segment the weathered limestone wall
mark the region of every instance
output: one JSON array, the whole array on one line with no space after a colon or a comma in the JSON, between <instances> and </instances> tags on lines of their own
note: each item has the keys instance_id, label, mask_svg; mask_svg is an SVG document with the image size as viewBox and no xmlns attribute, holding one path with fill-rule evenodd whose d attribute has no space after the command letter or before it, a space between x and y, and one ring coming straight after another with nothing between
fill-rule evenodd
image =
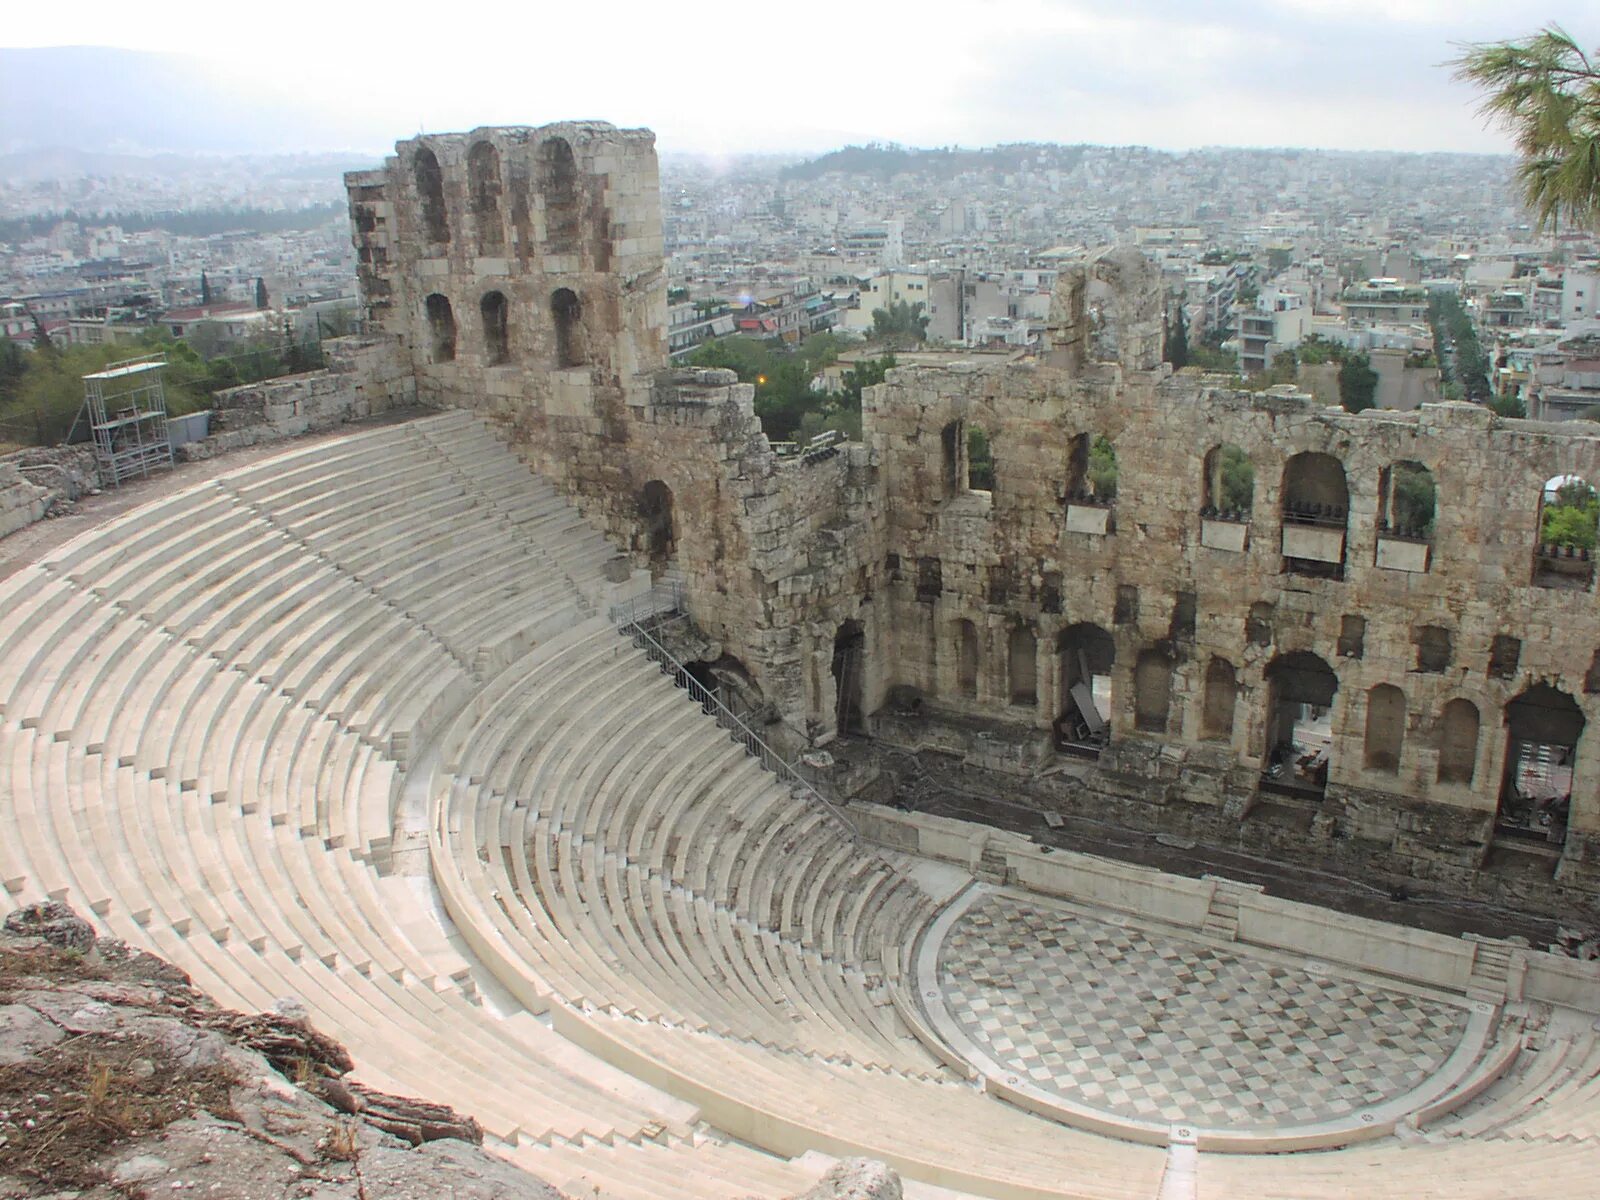
<instances>
[{"instance_id":1,"label":"weathered limestone wall","mask_svg":"<svg viewBox=\"0 0 1600 1200\"><path fill-rule=\"evenodd\" d=\"M1002 712L1043 732L1061 711L1059 635L1079 622L1098 625L1115 640L1113 739L1102 768L1141 776L1141 743L1158 743L1171 787L1151 786L1145 799L1161 804L1180 785L1187 800L1253 787L1267 748L1267 667L1278 655L1308 650L1337 674L1329 795L1332 810L1355 835L1380 841L1417 840L1432 854L1473 857L1486 843L1505 765L1504 705L1532 684L1547 683L1576 698L1587 720L1573 789L1571 859L1600 828L1600 684L1591 671L1600 631L1594 592L1532 586L1543 482L1562 473L1600 479L1600 434L1497 418L1475 405L1429 405L1415 413L1345 413L1298 396L1196 390L1157 371L1127 374L1101 366L1081 376L1044 366L995 369L897 369L869 401L866 424L880 460L888 514L890 642L882 647L896 678L954 709L988 717ZM1327 454L1342 462L1350 495L1344 578L1323 580L1285 572L1281 507L1285 465L1301 451ZM1438 488L1437 522L1425 572L1378 566L1382 473L1401 460L1429 468ZM1225 442L1242 448L1255 464L1255 499L1242 551L1201 544L1206 453ZM1106 435L1118 451L1119 484L1108 534L1071 532L1065 514L1071 439L1082 433ZM940 430L958 419L988 432L996 466L992 498L948 481ZM1481 725L1471 783L1439 781L1439 716L1446 702L1461 698L1476 706ZM1367 691L1381 683L1404 693L1404 737L1396 769L1365 766ZM1206 667L1214 656L1233 665L1240 685L1230 735L1206 738L1202 728ZM1160 730L1138 728L1135 667L1144 652L1171 664L1171 702ZM1036 636L1037 703L1012 704L1009 635L1020 627ZM963 618L979 630L980 666L975 697L959 696L956 623ZM1443 662L1421 663L1418 640L1423 627L1445 630L1449 646ZM1489 670L1496 637L1520 642L1516 667ZM1366 622L1360 647L1340 646L1348 615Z\"/></svg>"},{"instance_id":2,"label":"weathered limestone wall","mask_svg":"<svg viewBox=\"0 0 1600 1200\"><path fill-rule=\"evenodd\" d=\"M209 436L179 449L180 457L198 459L264 442L318 432L416 403L416 383L409 364L398 355L394 339L382 336L352 336L325 341L326 368L219 391L213 395L214 408Z\"/></svg>"},{"instance_id":3,"label":"weathered limestone wall","mask_svg":"<svg viewBox=\"0 0 1600 1200\"><path fill-rule=\"evenodd\" d=\"M0 538L43 519L50 496L49 490L25 479L18 465L11 462L0 462Z\"/></svg>"}]
</instances>

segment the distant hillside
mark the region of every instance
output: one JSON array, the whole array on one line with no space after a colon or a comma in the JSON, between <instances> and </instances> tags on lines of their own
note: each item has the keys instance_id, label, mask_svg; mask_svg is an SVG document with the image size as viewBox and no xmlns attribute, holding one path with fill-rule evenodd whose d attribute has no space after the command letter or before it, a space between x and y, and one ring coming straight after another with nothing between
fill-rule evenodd
<instances>
[{"instance_id":1,"label":"distant hillside","mask_svg":"<svg viewBox=\"0 0 1600 1200\"><path fill-rule=\"evenodd\" d=\"M267 181L339 181L345 171L366 169L378 164L382 158L349 153L329 153L294 155L204 155L167 153L139 154L88 151L59 146L51 146L0 154L0 178L14 183L94 177L156 178L173 180L202 175L213 175L234 169L248 172L252 177Z\"/></svg>"},{"instance_id":2,"label":"distant hillside","mask_svg":"<svg viewBox=\"0 0 1600 1200\"><path fill-rule=\"evenodd\" d=\"M293 210L246 208L196 209L179 212L153 212L86 213L72 210L44 215L0 220L0 243L20 241L46 234L60 221L84 224L115 224L128 233L157 229L182 236L199 237L238 232L263 234L312 229L347 217L347 206L343 203L326 203Z\"/></svg>"},{"instance_id":3,"label":"distant hillside","mask_svg":"<svg viewBox=\"0 0 1600 1200\"><path fill-rule=\"evenodd\" d=\"M796 180L814 180L831 173L887 178L896 174L908 173L948 179L967 172L1016 171L1025 166L1037 170L1069 170L1076 166L1086 149L1081 145L1021 143L972 149L954 148L921 149L879 144L851 146L782 169L781 178Z\"/></svg>"}]
</instances>

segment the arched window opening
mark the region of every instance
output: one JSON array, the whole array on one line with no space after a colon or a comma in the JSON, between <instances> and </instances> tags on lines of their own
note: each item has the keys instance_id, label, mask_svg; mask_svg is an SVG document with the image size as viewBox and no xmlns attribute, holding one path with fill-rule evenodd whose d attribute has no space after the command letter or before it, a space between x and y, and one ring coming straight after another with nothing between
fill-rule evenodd
<instances>
[{"instance_id":1,"label":"arched window opening","mask_svg":"<svg viewBox=\"0 0 1600 1200\"><path fill-rule=\"evenodd\" d=\"M1480 710L1471 702L1461 697L1448 702L1441 711L1438 727L1438 750L1437 782L1444 784L1470 785L1474 780L1480 727Z\"/></svg>"},{"instance_id":2,"label":"arched window opening","mask_svg":"<svg viewBox=\"0 0 1600 1200\"><path fill-rule=\"evenodd\" d=\"M1265 768L1261 786L1273 790L1320 797L1327 783L1332 743L1331 714L1339 679L1319 656L1302 650L1276 656L1265 671L1268 693Z\"/></svg>"},{"instance_id":3,"label":"arched window opening","mask_svg":"<svg viewBox=\"0 0 1600 1200\"><path fill-rule=\"evenodd\" d=\"M1331 455L1308 452L1295 455L1285 464L1282 487L1282 551L1287 572L1325 578L1343 579L1346 532L1349 497L1343 464Z\"/></svg>"},{"instance_id":4,"label":"arched window opening","mask_svg":"<svg viewBox=\"0 0 1600 1200\"><path fill-rule=\"evenodd\" d=\"M1574 697L1543 682L1528 688L1506 705L1505 713L1508 743L1495 829L1498 836L1558 844L1565 841L1578 743L1585 727L1585 718Z\"/></svg>"},{"instance_id":5,"label":"arched window opening","mask_svg":"<svg viewBox=\"0 0 1600 1200\"><path fill-rule=\"evenodd\" d=\"M1117 494L1119 469L1114 446L1104 435L1083 433L1072 439L1068 460L1067 497L1070 503L1107 505L1114 503Z\"/></svg>"},{"instance_id":6,"label":"arched window opening","mask_svg":"<svg viewBox=\"0 0 1600 1200\"><path fill-rule=\"evenodd\" d=\"M1205 677L1202 717L1202 739L1213 741L1229 741L1233 733L1238 692L1237 673L1232 663L1219 657L1213 657L1208 664Z\"/></svg>"},{"instance_id":7,"label":"arched window opening","mask_svg":"<svg viewBox=\"0 0 1600 1200\"><path fill-rule=\"evenodd\" d=\"M1142 732L1166 733L1169 715L1172 673L1172 663L1168 654L1157 648L1148 648L1141 653L1135 665L1134 684L1135 727Z\"/></svg>"},{"instance_id":8,"label":"arched window opening","mask_svg":"<svg viewBox=\"0 0 1600 1200\"><path fill-rule=\"evenodd\" d=\"M1114 531L1112 512L1118 489L1118 466L1114 447L1107 437L1085 433L1074 437L1068 455L1066 487L1066 529L1075 533L1107 534Z\"/></svg>"},{"instance_id":9,"label":"arched window opening","mask_svg":"<svg viewBox=\"0 0 1600 1200\"><path fill-rule=\"evenodd\" d=\"M1249 523L1254 494L1254 467L1248 455L1237 446L1224 444L1213 448L1205 457L1203 470L1201 544L1212 549L1241 552L1247 548Z\"/></svg>"},{"instance_id":10,"label":"arched window opening","mask_svg":"<svg viewBox=\"0 0 1600 1200\"><path fill-rule=\"evenodd\" d=\"M541 150L540 189L544 197L546 242L550 253L563 254L577 252L579 237L579 192L577 167L571 145L565 138L555 137L545 142Z\"/></svg>"},{"instance_id":11,"label":"arched window opening","mask_svg":"<svg viewBox=\"0 0 1600 1200\"><path fill-rule=\"evenodd\" d=\"M941 432L942 471L946 494L950 496L959 495L965 480L965 467L964 456L966 448L965 421L955 420L946 424Z\"/></svg>"},{"instance_id":12,"label":"arched window opening","mask_svg":"<svg viewBox=\"0 0 1600 1200\"><path fill-rule=\"evenodd\" d=\"M1019 706L1037 706L1037 640L1032 628L1020 627L1012 630L1009 637L1009 661L1010 703Z\"/></svg>"},{"instance_id":13,"label":"arched window opening","mask_svg":"<svg viewBox=\"0 0 1600 1200\"><path fill-rule=\"evenodd\" d=\"M1600 523L1600 497L1586 480L1575 474L1556 475L1545 482L1541 495L1538 544L1535 549L1533 585L1547 588L1581 590L1589 588L1593 583L1597 527Z\"/></svg>"},{"instance_id":14,"label":"arched window opening","mask_svg":"<svg viewBox=\"0 0 1600 1200\"><path fill-rule=\"evenodd\" d=\"M422 148L417 153L412 164L423 234L427 241L441 247L449 244L449 234L443 190L442 173L436 156L430 149Z\"/></svg>"},{"instance_id":15,"label":"arched window opening","mask_svg":"<svg viewBox=\"0 0 1600 1200\"><path fill-rule=\"evenodd\" d=\"M469 191L479 255L494 256L504 253L505 236L500 209L501 179L499 153L492 143L481 141L471 147L467 158Z\"/></svg>"},{"instance_id":16,"label":"arched window opening","mask_svg":"<svg viewBox=\"0 0 1600 1200\"><path fill-rule=\"evenodd\" d=\"M1379 684L1368 690L1364 750L1364 765L1366 769L1394 775L1398 774L1404 739L1406 716L1406 702L1403 692L1393 685Z\"/></svg>"},{"instance_id":17,"label":"arched window opening","mask_svg":"<svg viewBox=\"0 0 1600 1200\"><path fill-rule=\"evenodd\" d=\"M586 357L585 340L582 323L582 306L576 294L568 288L559 288L552 294L551 311L554 325L557 368L563 369L585 365Z\"/></svg>"},{"instance_id":18,"label":"arched window opening","mask_svg":"<svg viewBox=\"0 0 1600 1200\"><path fill-rule=\"evenodd\" d=\"M967 488L973 491L992 492L995 484L995 471L992 444L986 430L978 426L971 426L967 433Z\"/></svg>"},{"instance_id":19,"label":"arched window opening","mask_svg":"<svg viewBox=\"0 0 1600 1200\"><path fill-rule=\"evenodd\" d=\"M1113 698L1111 674L1115 658L1115 642L1107 630L1090 623L1078 623L1062 631L1057 637L1057 657L1059 688L1055 741L1059 750L1088 757L1097 757L1109 740Z\"/></svg>"},{"instance_id":20,"label":"arched window opening","mask_svg":"<svg viewBox=\"0 0 1600 1200\"><path fill-rule=\"evenodd\" d=\"M1432 473L1422 464L1412 461L1400 461L1382 472L1379 502L1379 532L1386 536L1424 541L1432 539L1436 516L1436 487Z\"/></svg>"},{"instance_id":21,"label":"arched window opening","mask_svg":"<svg viewBox=\"0 0 1600 1200\"><path fill-rule=\"evenodd\" d=\"M1436 513L1436 486L1431 472L1419 462L1401 461L1384 470L1380 476L1376 563L1378 567L1419 573L1429 570Z\"/></svg>"},{"instance_id":22,"label":"arched window opening","mask_svg":"<svg viewBox=\"0 0 1600 1200\"><path fill-rule=\"evenodd\" d=\"M426 297L425 310L431 339L431 360L435 363L454 362L456 351L456 327L451 304L445 296L435 293Z\"/></svg>"},{"instance_id":23,"label":"arched window opening","mask_svg":"<svg viewBox=\"0 0 1600 1200\"><path fill-rule=\"evenodd\" d=\"M1253 463L1245 451L1235 445L1225 444L1213 448L1205 457L1204 468L1202 515L1213 520L1241 522L1249 520L1253 503L1255 476Z\"/></svg>"},{"instance_id":24,"label":"arched window opening","mask_svg":"<svg viewBox=\"0 0 1600 1200\"><path fill-rule=\"evenodd\" d=\"M859 621L850 620L843 623L836 632L832 666L836 697L836 728L841 733L866 733L866 724L863 709L863 675L865 664L865 639L863 626Z\"/></svg>"},{"instance_id":25,"label":"arched window opening","mask_svg":"<svg viewBox=\"0 0 1600 1200\"><path fill-rule=\"evenodd\" d=\"M653 571L659 572L670 564L675 552L677 542L672 490L662 481L658 479L647 482L641 491L638 506L644 544Z\"/></svg>"},{"instance_id":26,"label":"arched window opening","mask_svg":"<svg viewBox=\"0 0 1600 1200\"><path fill-rule=\"evenodd\" d=\"M505 297L500 291L491 291L483 296L480 303L486 361L491 365L499 365L510 361L508 325L508 305Z\"/></svg>"},{"instance_id":27,"label":"arched window opening","mask_svg":"<svg viewBox=\"0 0 1600 1200\"><path fill-rule=\"evenodd\" d=\"M977 698L980 663L980 652L978 634L973 621L959 618L956 622L955 636L957 660L957 689L960 696L970 699Z\"/></svg>"}]
</instances>

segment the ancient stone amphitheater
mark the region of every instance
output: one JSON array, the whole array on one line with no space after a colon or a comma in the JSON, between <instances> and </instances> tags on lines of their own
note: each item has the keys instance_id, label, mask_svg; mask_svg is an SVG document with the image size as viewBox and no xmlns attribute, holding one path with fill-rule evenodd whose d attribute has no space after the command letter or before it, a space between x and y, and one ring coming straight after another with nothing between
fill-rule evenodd
<instances>
[{"instance_id":1,"label":"ancient stone amphitheater","mask_svg":"<svg viewBox=\"0 0 1600 1200\"><path fill-rule=\"evenodd\" d=\"M1509 1013L1401 1117L1400 1136L1307 1155L1213 1152L1180 1129L1160 1148L1107 1114L1090 1131L979 1074L934 1030L908 981L947 884L906 856L864 846L835 814L768 772L607 616L610 607L647 586L594 530L471 415L424 417L272 458L136 510L63 546L4 582L0 690L4 705L0 875L13 901L68 898L109 932L168 957L227 1004L260 1009L293 995L352 1049L369 1083L449 1103L480 1118L499 1152L576 1195L727 1197L801 1190L834 1155L882 1157L915 1181L991 1196L1171 1197L1580 1195L1600 1160L1600 1047L1587 1016L1544 1005ZM1209 1070L1212 1046L1168 1054L1176 1073ZM1265 1128L1249 1149L1293 1148ZM1242 1045L1231 1063L1249 1073L1255 1052Z\"/></svg>"},{"instance_id":2,"label":"ancient stone amphitheater","mask_svg":"<svg viewBox=\"0 0 1600 1200\"><path fill-rule=\"evenodd\" d=\"M250 463L144 505L39 555L0 582L0 880L11 903L63 898L111 933L166 957L227 1005L264 1010L291 996L351 1049L364 1082L455 1106L482 1122L492 1149L577 1197L738 1197L803 1191L839 1156L877 1157L903 1173L909 1195L1234 1200L1246 1198L1587 1195L1600 1168L1600 996L1593 966L1502 942L1431 935L1297 905L1221 879L1175 877L968 824L865 803L831 804L704 698L648 634L653 621L717 623L720 590L693 576L671 588L649 531L624 545L613 508L550 475L516 405L573 421L657 421L683 431L706 419L776 473L744 399L716 408L646 382L615 405L602 375L532 366L525 384L414 359L404 375L447 410L395 421ZM594 459L649 451L639 423ZM505 400L492 422L461 408L485 394ZM517 273L480 255L471 271Z\"/></svg>"}]
</instances>

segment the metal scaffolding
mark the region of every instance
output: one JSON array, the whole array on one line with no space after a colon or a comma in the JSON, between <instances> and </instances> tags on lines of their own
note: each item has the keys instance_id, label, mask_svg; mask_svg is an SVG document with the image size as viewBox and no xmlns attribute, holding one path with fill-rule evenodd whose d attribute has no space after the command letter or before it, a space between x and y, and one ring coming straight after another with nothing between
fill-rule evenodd
<instances>
[{"instance_id":1,"label":"metal scaffolding","mask_svg":"<svg viewBox=\"0 0 1600 1200\"><path fill-rule=\"evenodd\" d=\"M171 467L173 458L167 425L168 418L163 379L166 357L161 352L111 364L107 369L82 376L85 388L85 408L90 425L97 459L103 478L115 486L135 475L147 476L152 468Z\"/></svg>"}]
</instances>

